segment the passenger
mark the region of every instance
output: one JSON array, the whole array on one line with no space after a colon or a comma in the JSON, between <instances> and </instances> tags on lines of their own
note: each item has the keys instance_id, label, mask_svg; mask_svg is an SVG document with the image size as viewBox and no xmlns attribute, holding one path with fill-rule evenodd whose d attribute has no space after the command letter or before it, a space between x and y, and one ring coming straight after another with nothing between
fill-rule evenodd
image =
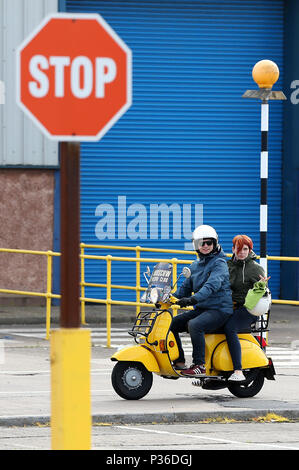
<instances>
[{"instance_id":1,"label":"passenger","mask_svg":"<svg viewBox=\"0 0 299 470\"><path fill-rule=\"evenodd\" d=\"M205 334L218 329L226 322L233 312L233 306L229 278L229 273L226 258L218 242L218 235L213 227L206 225L200 225L193 233L193 244L199 259L191 264L191 277L187 278L174 295L180 299L177 303L181 307L194 306L193 310L186 311L174 317L171 326L171 330L174 334L179 348L179 357L174 364L175 368L182 370L182 374L197 377L206 375L205 362ZM184 353L179 333L187 331L190 333L193 349L193 364L186 369Z\"/></svg>"},{"instance_id":2,"label":"passenger","mask_svg":"<svg viewBox=\"0 0 299 470\"><path fill-rule=\"evenodd\" d=\"M228 260L228 263L232 293L232 297L234 305L234 312L222 328L226 335L228 345L232 359L234 368L234 372L228 380L241 382L246 379L242 371L241 356L241 347L237 332L240 331L250 329L252 323L257 321L257 317L253 315L244 307L245 299L249 289L252 289L255 282L260 281L267 282L269 278L265 278L265 273L261 265L256 262L256 256L253 251L253 243L250 237L243 235L238 235L234 237L232 250L233 254L232 258Z\"/></svg>"}]
</instances>

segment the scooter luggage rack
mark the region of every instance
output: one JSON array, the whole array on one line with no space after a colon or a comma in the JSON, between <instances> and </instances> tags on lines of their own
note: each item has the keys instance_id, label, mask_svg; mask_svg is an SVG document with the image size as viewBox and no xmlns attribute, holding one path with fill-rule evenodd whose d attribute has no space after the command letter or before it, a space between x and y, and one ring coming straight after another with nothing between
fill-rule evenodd
<instances>
[{"instance_id":1,"label":"scooter luggage rack","mask_svg":"<svg viewBox=\"0 0 299 470\"><path fill-rule=\"evenodd\" d=\"M268 331L268 328L270 316L270 309L267 313L262 316L258 318L257 322L253 324L252 331L254 333L259 333L263 332Z\"/></svg>"},{"instance_id":2,"label":"scooter luggage rack","mask_svg":"<svg viewBox=\"0 0 299 470\"><path fill-rule=\"evenodd\" d=\"M150 317L153 315L154 311L149 311L151 312L141 312L139 313L131 330L128 331L129 334L134 337L135 341L138 335L147 337L151 332L153 328L157 315Z\"/></svg>"},{"instance_id":3,"label":"scooter luggage rack","mask_svg":"<svg viewBox=\"0 0 299 470\"><path fill-rule=\"evenodd\" d=\"M263 346L263 333L269 331L269 327L268 329L269 324L270 314L270 309L267 313L260 317L259 318L256 323L252 326L251 331L251 333L256 334L259 336L258 340L262 348Z\"/></svg>"}]
</instances>

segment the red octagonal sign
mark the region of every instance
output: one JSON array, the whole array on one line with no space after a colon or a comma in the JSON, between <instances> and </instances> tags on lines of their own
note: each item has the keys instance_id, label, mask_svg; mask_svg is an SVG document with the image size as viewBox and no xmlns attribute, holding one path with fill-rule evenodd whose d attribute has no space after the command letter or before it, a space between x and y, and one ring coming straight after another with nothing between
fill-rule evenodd
<instances>
[{"instance_id":1,"label":"red octagonal sign","mask_svg":"<svg viewBox=\"0 0 299 470\"><path fill-rule=\"evenodd\" d=\"M99 14L69 14L59 13L48 16L39 26L20 46L17 51L17 102L49 138L62 141L99 140L126 111L131 106L131 51Z\"/></svg>"}]
</instances>

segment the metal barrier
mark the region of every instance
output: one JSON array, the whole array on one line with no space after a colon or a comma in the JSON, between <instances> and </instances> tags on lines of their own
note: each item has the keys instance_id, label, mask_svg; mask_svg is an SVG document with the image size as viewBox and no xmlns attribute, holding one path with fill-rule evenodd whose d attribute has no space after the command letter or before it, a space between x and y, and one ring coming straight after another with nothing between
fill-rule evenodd
<instances>
[{"instance_id":1,"label":"metal barrier","mask_svg":"<svg viewBox=\"0 0 299 470\"><path fill-rule=\"evenodd\" d=\"M134 247L125 247L102 245L89 245L81 243L81 305L81 321L85 325L85 302L106 303L106 309L107 341L107 347L110 347L111 315L111 305L136 306L136 316L142 306L147 307L152 304L147 304L140 302L140 293L147 289L140 286L140 262L148 263L167 262L173 264L173 283L177 278L177 264L190 264L195 260L180 260L176 258L169 258L165 259L159 258L140 258L141 252L147 252L171 254L190 254L194 256L194 251L146 248L138 246ZM136 286L115 285L111 284L111 265L112 261L119 261L136 263ZM85 282L85 259L102 260L106 260L107 265L106 284L98 283L91 283ZM84 253L86 248L115 250L134 251L135 257L106 256L88 255ZM136 302L111 300L111 289L123 289L136 291ZM106 288L106 299L85 298L85 287L91 287L102 287ZM176 309L178 307L172 307Z\"/></svg>"},{"instance_id":2,"label":"metal barrier","mask_svg":"<svg viewBox=\"0 0 299 470\"><path fill-rule=\"evenodd\" d=\"M46 293L19 290L5 289L0 288L0 293L4 293L20 295L40 297L46 298L46 339L49 339L50 335L51 304L52 298L60 298L60 295L52 293L52 274L53 260L53 256L60 256L60 254L49 250L45 252L43 251L24 250L16 249L8 249L0 248L0 252L26 254L46 256L47 258L47 266L46 289Z\"/></svg>"},{"instance_id":3,"label":"metal barrier","mask_svg":"<svg viewBox=\"0 0 299 470\"><path fill-rule=\"evenodd\" d=\"M80 299L81 305L81 321L83 325L86 324L86 314L85 307L86 303L95 303L106 304L107 347L111 346L111 305L136 306L136 314L140 312L140 307L150 305L140 302L140 292L147 290L140 283L141 274L140 267L141 262L148 263L167 262L173 264L173 279L175 283L177 276L177 265L182 264L190 264L195 260L182 260L175 258L142 258L141 253L151 252L154 253L194 255L194 251L163 249L148 248L139 246L134 247L102 245L93 245L80 243L81 273L81 295ZM46 299L46 339L50 338L51 316L51 301L53 298L60 299L60 294L52 294L52 272L53 256L60 256L60 253L49 251L38 251L0 248L0 252L39 255L47 257L47 265L46 292L35 292L0 288L0 293L42 297ZM111 283L111 267L112 261L131 262L136 263L136 286L115 285ZM106 284L100 283L91 283L85 281L85 259L89 259L106 261ZM106 250L118 250L135 252L135 257L114 256L110 255L103 256L91 255L84 253L87 248ZM124 301L112 300L111 295L111 289L121 289L132 290L136 292L136 301ZM101 287L106 288L106 299L85 298L85 287ZM299 257L289 257L267 256L267 260L288 261L299 261ZM272 303L283 304L299 305L299 301L273 299ZM233 255L226 255L229 257Z\"/></svg>"}]
</instances>

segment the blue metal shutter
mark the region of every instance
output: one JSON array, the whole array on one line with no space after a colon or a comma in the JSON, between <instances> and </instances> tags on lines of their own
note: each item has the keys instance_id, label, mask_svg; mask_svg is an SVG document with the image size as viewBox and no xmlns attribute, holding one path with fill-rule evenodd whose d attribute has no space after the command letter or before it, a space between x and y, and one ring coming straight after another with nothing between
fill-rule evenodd
<instances>
[{"instance_id":1,"label":"blue metal shutter","mask_svg":"<svg viewBox=\"0 0 299 470\"><path fill-rule=\"evenodd\" d=\"M185 249L189 231L189 212L193 230L195 211L198 217L196 222L201 224L200 205L203 209L203 222L216 227L223 249L230 254L233 235L246 232L253 239L255 252L259 253L260 143L260 102L241 98L245 90L257 88L251 77L252 66L259 60L267 58L276 62L280 69L280 78L274 89L281 89L283 74L283 0L136 1L96 0L66 0L66 10L70 12L95 12L101 14L131 49L133 54L133 105L100 142L81 144L81 240L86 243ZM281 213L281 169L282 103L270 102L269 155L269 193L268 254L280 255ZM119 262L112 265L113 284L135 283L135 266ZM99 262L87 261L86 280L92 282L105 282L105 274ZM269 263L270 285L274 299L279 296L280 266L276 260ZM155 204L163 204L166 212L156 227ZM134 299L134 295L124 291L113 291L113 299ZM102 296L101 289L89 288L85 296ZM107 238L100 240L98 236L108 229ZM109 226L104 226L107 214L106 209L110 215ZM167 210L169 217L169 236L167 236ZM124 205L128 212L124 218Z\"/></svg>"}]
</instances>

